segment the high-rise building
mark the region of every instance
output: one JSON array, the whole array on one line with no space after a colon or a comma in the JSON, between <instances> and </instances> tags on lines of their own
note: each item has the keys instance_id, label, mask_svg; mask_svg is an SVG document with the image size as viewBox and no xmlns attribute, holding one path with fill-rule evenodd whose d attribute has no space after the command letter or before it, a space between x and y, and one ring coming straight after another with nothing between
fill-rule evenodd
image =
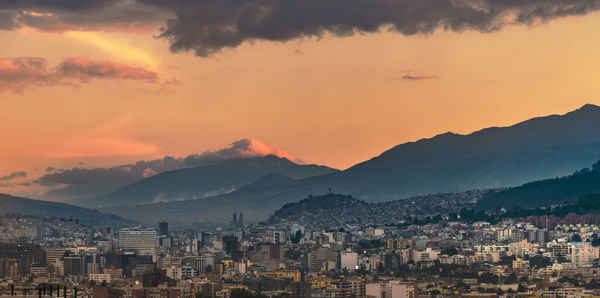
<instances>
[{"instance_id":1,"label":"high-rise building","mask_svg":"<svg viewBox=\"0 0 600 298\"><path fill-rule=\"evenodd\" d=\"M168 223L163 221L159 223L159 235L162 236L167 236L169 235L168 224Z\"/></svg>"},{"instance_id":2,"label":"high-rise building","mask_svg":"<svg viewBox=\"0 0 600 298\"><path fill-rule=\"evenodd\" d=\"M85 274L86 263L86 259L85 256L67 256L69 257L64 257L64 274L68 276L72 276L81 275Z\"/></svg>"},{"instance_id":3,"label":"high-rise building","mask_svg":"<svg viewBox=\"0 0 600 298\"><path fill-rule=\"evenodd\" d=\"M594 260L599 258L600 255L598 247L593 247L590 243L574 242L570 244L571 263L575 266L578 267L590 266Z\"/></svg>"},{"instance_id":4,"label":"high-rise building","mask_svg":"<svg viewBox=\"0 0 600 298\"><path fill-rule=\"evenodd\" d=\"M2 271L2 277L12 275L21 277L28 276L30 272L30 268L31 264L35 263L35 257L37 249L35 249L33 245L29 244L18 244L0 243L0 260L4 260L4 264L9 264L11 268ZM39 261L43 262L43 258ZM11 274L11 270L14 272ZM12 267L16 267L12 269Z\"/></svg>"},{"instance_id":5,"label":"high-rise building","mask_svg":"<svg viewBox=\"0 0 600 298\"><path fill-rule=\"evenodd\" d=\"M45 251L45 256L46 254L45 260L46 264L55 264L56 260L60 260L65 254L66 250L63 248L46 248Z\"/></svg>"},{"instance_id":6,"label":"high-rise building","mask_svg":"<svg viewBox=\"0 0 600 298\"><path fill-rule=\"evenodd\" d=\"M153 229L131 228L124 228L119 231L119 245L121 249L126 250L132 250L136 251L140 255L156 255L157 237L157 231Z\"/></svg>"}]
</instances>

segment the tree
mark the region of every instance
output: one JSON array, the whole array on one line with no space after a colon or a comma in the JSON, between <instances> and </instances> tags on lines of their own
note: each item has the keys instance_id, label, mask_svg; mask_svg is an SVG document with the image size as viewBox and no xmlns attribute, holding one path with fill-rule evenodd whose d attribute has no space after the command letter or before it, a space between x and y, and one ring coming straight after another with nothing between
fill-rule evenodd
<instances>
[{"instance_id":1,"label":"tree","mask_svg":"<svg viewBox=\"0 0 600 298\"><path fill-rule=\"evenodd\" d=\"M572 242L582 242L582 239L580 235L576 233L574 234L573 235L571 239Z\"/></svg>"},{"instance_id":2,"label":"tree","mask_svg":"<svg viewBox=\"0 0 600 298\"><path fill-rule=\"evenodd\" d=\"M492 273L485 272L480 275L478 279L478 282L481 283L498 284L499 277L496 275Z\"/></svg>"}]
</instances>

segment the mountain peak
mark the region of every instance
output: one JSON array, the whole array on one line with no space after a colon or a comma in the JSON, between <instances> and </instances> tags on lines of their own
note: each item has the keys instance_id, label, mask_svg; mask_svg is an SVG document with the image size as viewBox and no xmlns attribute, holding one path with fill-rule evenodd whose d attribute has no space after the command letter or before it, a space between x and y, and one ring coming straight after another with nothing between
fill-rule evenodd
<instances>
[{"instance_id":1,"label":"mountain peak","mask_svg":"<svg viewBox=\"0 0 600 298\"><path fill-rule=\"evenodd\" d=\"M587 104L575 111L600 111L600 106L599 106L592 104Z\"/></svg>"},{"instance_id":2,"label":"mountain peak","mask_svg":"<svg viewBox=\"0 0 600 298\"><path fill-rule=\"evenodd\" d=\"M268 145L258 140L250 138L244 138L231 143L228 147L215 151L209 151L204 153L203 155L218 155L223 159L247 158L254 157L262 157L271 155L287 159L295 163L302 163L301 160L293 156L284 150Z\"/></svg>"}]
</instances>

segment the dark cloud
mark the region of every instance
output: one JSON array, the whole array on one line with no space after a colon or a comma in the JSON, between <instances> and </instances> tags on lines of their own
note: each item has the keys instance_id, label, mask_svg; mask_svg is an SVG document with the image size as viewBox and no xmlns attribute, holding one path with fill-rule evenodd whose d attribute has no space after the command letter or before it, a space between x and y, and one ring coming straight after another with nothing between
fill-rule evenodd
<instances>
[{"instance_id":1,"label":"dark cloud","mask_svg":"<svg viewBox=\"0 0 600 298\"><path fill-rule=\"evenodd\" d=\"M14 12L10 11L6 11L0 10L0 30L12 30L18 28L19 26L17 22L17 14Z\"/></svg>"},{"instance_id":2,"label":"dark cloud","mask_svg":"<svg viewBox=\"0 0 600 298\"><path fill-rule=\"evenodd\" d=\"M169 11L132 0L67 0L63 1L51 0L28 1L20 0L1 0L0 5L0 16L5 17L0 19L0 29L13 29L26 26L45 31L53 31L60 32L68 30L94 30L117 31L146 31L151 30L161 23L171 15Z\"/></svg>"},{"instance_id":3,"label":"dark cloud","mask_svg":"<svg viewBox=\"0 0 600 298\"><path fill-rule=\"evenodd\" d=\"M434 76L416 75L404 75L403 77L402 75L402 80L414 81L421 80L432 80L439 79L439 77L434 75Z\"/></svg>"},{"instance_id":4,"label":"dark cloud","mask_svg":"<svg viewBox=\"0 0 600 298\"><path fill-rule=\"evenodd\" d=\"M107 168L96 168L90 169L76 168L61 170L56 170L50 166L46 171L48 173L33 182L53 189L46 192L46 196L65 198L72 198L92 196L110 192L143 179L162 172L184 168L210 165L226 160L271 155L287 158L292 161L301 162L283 150L275 148L253 139L241 139L220 150L208 151L201 154L193 154L186 157L178 158L167 156L163 158L149 161L139 161L134 164L123 165Z\"/></svg>"},{"instance_id":5,"label":"dark cloud","mask_svg":"<svg viewBox=\"0 0 600 298\"><path fill-rule=\"evenodd\" d=\"M519 24L529 25L564 16L583 15L600 8L600 0L174 0L170 1L156 0L139 0L175 11L176 18L170 19L160 37L170 40L172 52L193 51L199 56L208 56L226 48L234 48L247 41L258 40L285 41L310 36L322 36L326 31L338 36L346 36L361 32L375 32L387 26L393 31L406 35L427 34L439 29L456 31L471 30L486 32L498 30L508 25Z\"/></svg>"},{"instance_id":6,"label":"dark cloud","mask_svg":"<svg viewBox=\"0 0 600 298\"><path fill-rule=\"evenodd\" d=\"M33 86L56 85L73 84L73 80L80 82L86 82L92 79L119 79L142 80L149 82L153 82L157 80L158 76L155 72L150 71L140 67L133 67L109 61L96 61L85 58L68 58L63 61L55 68L48 68L45 58L35 57L18 57L14 58L0 58L0 94L6 91L10 91L19 93Z\"/></svg>"},{"instance_id":7,"label":"dark cloud","mask_svg":"<svg viewBox=\"0 0 600 298\"><path fill-rule=\"evenodd\" d=\"M18 172L14 172L8 175L0 177L0 181L10 181L16 178L23 178L27 176L27 173L22 171Z\"/></svg>"},{"instance_id":8,"label":"dark cloud","mask_svg":"<svg viewBox=\"0 0 600 298\"><path fill-rule=\"evenodd\" d=\"M168 0L2 0L0 4L0 29L11 29L26 26L48 31L83 30L139 30L150 25L161 24L168 19L160 36L170 41L172 51L193 51L199 56L208 56L227 48L234 48L247 41L259 40L284 41L312 36L322 36L327 32L340 36L380 31L383 27L405 35L428 34L438 29L455 31L470 30L491 32L509 25L542 23L555 18L576 15L583 15L600 9L600 0Z\"/></svg>"},{"instance_id":9,"label":"dark cloud","mask_svg":"<svg viewBox=\"0 0 600 298\"><path fill-rule=\"evenodd\" d=\"M83 1L79 0L2 0L0 3L0 9L58 9L76 11L106 7L113 5L122 0L87 0Z\"/></svg>"}]
</instances>

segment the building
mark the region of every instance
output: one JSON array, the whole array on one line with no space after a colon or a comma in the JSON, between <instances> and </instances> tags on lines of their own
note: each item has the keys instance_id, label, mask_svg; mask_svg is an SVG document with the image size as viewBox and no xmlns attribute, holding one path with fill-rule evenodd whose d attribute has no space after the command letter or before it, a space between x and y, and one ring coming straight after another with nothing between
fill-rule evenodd
<instances>
[{"instance_id":1,"label":"building","mask_svg":"<svg viewBox=\"0 0 600 298\"><path fill-rule=\"evenodd\" d=\"M340 255L340 267L341 269L345 269L351 271L358 269L358 256L356 252L341 252Z\"/></svg>"},{"instance_id":2,"label":"building","mask_svg":"<svg viewBox=\"0 0 600 298\"><path fill-rule=\"evenodd\" d=\"M370 283L366 285L365 289L366 293L366 297L379 298L412 298L417 297L417 284L400 282L401 281L391 281L387 283Z\"/></svg>"},{"instance_id":3,"label":"building","mask_svg":"<svg viewBox=\"0 0 600 298\"><path fill-rule=\"evenodd\" d=\"M246 274L248 272L249 262L247 259L242 259L238 264L238 272L241 274Z\"/></svg>"},{"instance_id":4,"label":"building","mask_svg":"<svg viewBox=\"0 0 600 298\"><path fill-rule=\"evenodd\" d=\"M152 256L156 254L157 238L157 231L153 229L129 228L124 228L119 231L119 245L121 249L126 250L132 250L136 251L140 255L152 255Z\"/></svg>"},{"instance_id":5,"label":"building","mask_svg":"<svg viewBox=\"0 0 600 298\"><path fill-rule=\"evenodd\" d=\"M108 273L101 274L96 273L92 274L89 274L89 279L95 281L96 283L100 283L104 282L109 283L111 282L112 278L111 274L106 274Z\"/></svg>"},{"instance_id":6,"label":"building","mask_svg":"<svg viewBox=\"0 0 600 298\"><path fill-rule=\"evenodd\" d=\"M581 267L590 266L594 260L599 258L599 248L593 246L589 243L577 242L573 242L575 243L570 243L571 247L570 246L571 263L577 267Z\"/></svg>"},{"instance_id":7,"label":"building","mask_svg":"<svg viewBox=\"0 0 600 298\"><path fill-rule=\"evenodd\" d=\"M168 223L163 221L159 223L159 235L162 236L168 236L169 234Z\"/></svg>"},{"instance_id":8,"label":"building","mask_svg":"<svg viewBox=\"0 0 600 298\"><path fill-rule=\"evenodd\" d=\"M46 264L53 264L57 261L55 260L60 260L65 254L65 249L63 248L46 248L45 251L46 259L45 257Z\"/></svg>"},{"instance_id":9,"label":"building","mask_svg":"<svg viewBox=\"0 0 600 298\"><path fill-rule=\"evenodd\" d=\"M83 256L67 256L69 257L64 257L64 274L68 276L74 276L81 275L85 274L85 270L86 266L85 257Z\"/></svg>"}]
</instances>

